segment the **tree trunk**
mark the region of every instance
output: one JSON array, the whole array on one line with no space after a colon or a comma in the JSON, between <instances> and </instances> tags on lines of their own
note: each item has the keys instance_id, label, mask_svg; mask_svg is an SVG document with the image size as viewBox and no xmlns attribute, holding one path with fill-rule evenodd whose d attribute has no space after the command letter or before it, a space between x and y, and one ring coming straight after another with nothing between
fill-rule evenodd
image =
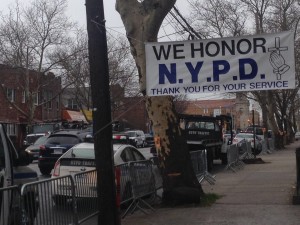
<instances>
[{"instance_id":1,"label":"tree trunk","mask_svg":"<svg viewBox=\"0 0 300 225\"><path fill-rule=\"evenodd\" d=\"M197 179L193 170L187 144L182 134L182 131L179 126L179 122L173 101L173 97L168 96L158 97L149 97L145 96L146 102L146 106L149 118L153 123L154 136L159 138L161 146L157 149L159 157L160 166L163 179L163 200L167 203L175 203L200 202L200 197L203 193L202 188ZM116 0L116 8L120 15L124 24L131 47L131 51L137 65L139 76L139 81L141 92L145 95L146 85L146 77L145 42L156 42L159 29L164 18L174 5L177 0L152 0L144 1L140 3L135 0Z\"/></svg>"},{"instance_id":2,"label":"tree trunk","mask_svg":"<svg viewBox=\"0 0 300 225\"><path fill-rule=\"evenodd\" d=\"M274 140L275 138L274 144L274 148L277 150L284 148L283 141L283 136L279 129L274 116L276 108L272 92L271 90L267 91L268 107L268 114L269 124L271 128L271 129L274 133Z\"/></svg>"}]
</instances>

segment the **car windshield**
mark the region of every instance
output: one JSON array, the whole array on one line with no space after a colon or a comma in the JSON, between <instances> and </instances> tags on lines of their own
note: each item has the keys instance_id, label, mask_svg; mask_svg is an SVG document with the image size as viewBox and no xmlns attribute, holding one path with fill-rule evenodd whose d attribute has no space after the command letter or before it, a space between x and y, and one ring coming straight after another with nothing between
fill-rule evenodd
<instances>
[{"instance_id":1,"label":"car windshield","mask_svg":"<svg viewBox=\"0 0 300 225\"><path fill-rule=\"evenodd\" d=\"M49 144L62 145L74 145L79 143L79 139L77 137L69 136L52 136L47 139L47 143Z\"/></svg>"},{"instance_id":2,"label":"car windshield","mask_svg":"<svg viewBox=\"0 0 300 225\"><path fill-rule=\"evenodd\" d=\"M39 138L34 142L34 145L40 145L44 143L48 137L49 136L43 136Z\"/></svg>"},{"instance_id":3,"label":"car windshield","mask_svg":"<svg viewBox=\"0 0 300 225\"><path fill-rule=\"evenodd\" d=\"M31 144L35 142L36 140L42 136L44 135L34 135L32 136L27 136L26 139L27 143Z\"/></svg>"},{"instance_id":4,"label":"car windshield","mask_svg":"<svg viewBox=\"0 0 300 225\"><path fill-rule=\"evenodd\" d=\"M236 135L236 138L253 138L253 134L246 134L240 133Z\"/></svg>"},{"instance_id":5,"label":"car windshield","mask_svg":"<svg viewBox=\"0 0 300 225\"><path fill-rule=\"evenodd\" d=\"M135 137L136 136L136 132L126 132L129 136L130 137Z\"/></svg>"},{"instance_id":6,"label":"car windshield","mask_svg":"<svg viewBox=\"0 0 300 225\"><path fill-rule=\"evenodd\" d=\"M94 149L88 148L74 148L72 151L72 158L82 158L91 159L95 159L95 154Z\"/></svg>"}]
</instances>

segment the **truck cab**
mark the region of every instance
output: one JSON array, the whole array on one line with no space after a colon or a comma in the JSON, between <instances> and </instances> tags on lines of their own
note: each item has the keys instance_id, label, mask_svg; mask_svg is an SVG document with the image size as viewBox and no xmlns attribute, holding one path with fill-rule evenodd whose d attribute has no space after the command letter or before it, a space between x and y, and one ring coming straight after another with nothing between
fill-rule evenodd
<instances>
[{"instance_id":1,"label":"truck cab","mask_svg":"<svg viewBox=\"0 0 300 225\"><path fill-rule=\"evenodd\" d=\"M37 173L28 167L27 166L30 162L30 158L25 152L18 152L15 148L12 142L6 133L4 125L0 123L0 224L3 225L11 224L11 219L17 217L17 213L19 217L21 212L19 202L20 196L14 187L17 187L22 184L34 181L38 179ZM31 196L35 196L32 192L27 194Z\"/></svg>"},{"instance_id":2,"label":"truck cab","mask_svg":"<svg viewBox=\"0 0 300 225\"><path fill-rule=\"evenodd\" d=\"M224 115L220 115L215 117L198 115L192 115L183 114L179 115L180 121L180 127L185 131L185 135L188 146L190 151L204 150L205 148L207 151L207 165L209 170L211 170L213 166L213 159L221 159L222 163L225 164L227 163L227 152L223 151L224 138L223 135L224 132L231 132L230 139L229 137L225 144L231 144L233 136L232 135L232 121L230 116Z\"/></svg>"}]
</instances>

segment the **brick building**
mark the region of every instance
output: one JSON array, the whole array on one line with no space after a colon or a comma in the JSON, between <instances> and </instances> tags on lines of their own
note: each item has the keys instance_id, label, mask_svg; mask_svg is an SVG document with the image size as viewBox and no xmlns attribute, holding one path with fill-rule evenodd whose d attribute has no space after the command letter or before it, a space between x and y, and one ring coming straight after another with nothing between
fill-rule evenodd
<instances>
[{"instance_id":1,"label":"brick building","mask_svg":"<svg viewBox=\"0 0 300 225\"><path fill-rule=\"evenodd\" d=\"M233 120L233 130L242 130L251 124L252 120L252 115L249 109L250 104L248 99L242 94L237 94L235 99L229 99L207 100L197 100L179 101L175 102L177 112L182 114L201 115L206 116L227 115L231 116ZM256 116L257 118L257 113Z\"/></svg>"},{"instance_id":2,"label":"brick building","mask_svg":"<svg viewBox=\"0 0 300 225\"><path fill-rule=\"evenodd\" d=\"M0 122L6 124L8 134L9 134L16 143L18 148L20 147L26 132L26 127L28 124L28 116L30 112L30 105L26 101L25 93L26 86L28 89L28 93L31 93L33 97L33 102L36 108L34 112L33 123L38 122L44 122L57 121L61 119L61 106L60 102L61 82L61 78L55 77L53 73L44 74L29 70L11 68L4 65L0 65L0 76L1 80L0 97L1 110L0 111ZM25 85L26 81L29 85Z\"/></svg>"}]
</instances>

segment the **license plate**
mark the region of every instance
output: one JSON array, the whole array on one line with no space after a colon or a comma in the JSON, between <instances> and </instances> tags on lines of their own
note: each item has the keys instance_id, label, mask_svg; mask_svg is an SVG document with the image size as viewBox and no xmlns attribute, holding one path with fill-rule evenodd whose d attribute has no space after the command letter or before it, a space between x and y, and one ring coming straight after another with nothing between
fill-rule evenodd
<instances>
[{"instance_id":1,"label":"license plate","mask_svg":"<svg viewBox=\"0 0 300 225\"><path fill-rule=\"evenodd\" d=\"M53 154L62 154L63 153L62 149L54 149L53 152Z\"/></svg>"}]
</instances>

